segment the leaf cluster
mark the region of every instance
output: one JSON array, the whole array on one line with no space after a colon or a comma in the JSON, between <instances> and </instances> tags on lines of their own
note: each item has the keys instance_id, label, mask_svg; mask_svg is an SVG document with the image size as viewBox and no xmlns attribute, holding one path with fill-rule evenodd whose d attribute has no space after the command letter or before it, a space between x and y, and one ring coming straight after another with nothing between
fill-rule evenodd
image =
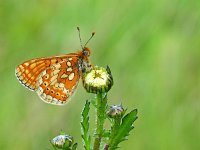
<instances>
[{"instance_id":1,"label":"leaf cluster","mask_svg":"<svg viewBox=\"0 0 200 150\"><path fill-rule=\"evenodd\" d=\"M109 150L113 150L117 148L118 148L119 143L120 143L125 140L127 140L128 136L130 132L134 127L133 125L134 121L138 118L137 115L137 109L134 109L123 117L121 118L113 118L115 119L111 122L113 122L111 127L109 140L108 144L108 148Z\"/></svg>"}]
</instances>

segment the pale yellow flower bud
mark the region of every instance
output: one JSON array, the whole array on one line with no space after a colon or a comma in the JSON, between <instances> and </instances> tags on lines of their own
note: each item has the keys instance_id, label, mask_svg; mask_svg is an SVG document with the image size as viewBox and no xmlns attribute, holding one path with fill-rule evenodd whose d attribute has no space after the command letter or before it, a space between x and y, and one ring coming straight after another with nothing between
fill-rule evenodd
<instances>
[{"instance_id":1,"label":"pale yellow flower bud","mask_svg":"<svg viewBox=\"0 0 200 150\"><path fill-rule=\"evenodd\" d=\"M101 93L108 92L111 88L113 84L113 78L111 74L109 67L105 68L107 69L101 67L95 66L89 71L83 74L83 85L87 92L92 93Z\"/></svg>"}]
</instances>

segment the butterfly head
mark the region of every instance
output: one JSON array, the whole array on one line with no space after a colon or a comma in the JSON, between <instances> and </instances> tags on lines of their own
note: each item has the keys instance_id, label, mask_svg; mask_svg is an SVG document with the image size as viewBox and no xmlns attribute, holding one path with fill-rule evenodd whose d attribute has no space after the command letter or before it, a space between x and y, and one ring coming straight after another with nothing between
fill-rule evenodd
<instances>
[{"instance_id":1,"label":"butterfly head","mask_svg":"<svg viewBox=\"0 0 200 150\"><path fill-rule=\"evenodd\" d=\"M89 57L91 53L91 52L90 48L86 47L84 47L82 51L83 57Z\"/></svg>"},{"instance_id":2,"label":"butterfly head","mask_svg":"<svg viewBox=\"0 0 200 150\"><path fill-rule=\"evenodd\" d=\"M89 59L89 57L91 52L89 48L88 47L84 47L81 52L80 50L78 54L80 59L79 60L79 71L80 69L83 73L89 71L91 69L91 65Z\"/></svg>"},{"instance_id":3,"label":"butterfly head","mask_svg":"<svg viewBox=\"0 0 200 150\"><path fill-rule=\"evenodd\" d=\"M82 42L82 41L80 33L80 29L78 26L77 28L79 35L80 42L82 50L81 54L83 58L86 58L90 56L91 52L89 48L87 47L86 46L95 34L95 31L94 33L93 31L91 36L85 44L83 47Z\"/></svg>"}]
</instances>

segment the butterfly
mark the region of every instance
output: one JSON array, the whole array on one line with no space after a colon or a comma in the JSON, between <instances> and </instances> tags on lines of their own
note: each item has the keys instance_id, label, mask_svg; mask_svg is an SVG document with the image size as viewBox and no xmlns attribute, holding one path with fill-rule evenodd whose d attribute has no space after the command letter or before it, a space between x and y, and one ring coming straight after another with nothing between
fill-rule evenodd
<instances>
[{"instance_id":1,"label":"butterfly","mask_svg":"<svg viewBox=\"0 0 200 150\"><path fill-rule=\"evenodd\" d=\"M57 56L49 57L45 57L33 59L26 61L16 67L15 72L16 76L20 83L29 89L36 92L41 99L45 102L51 104L59 105L63 105L67 103L74 92L78 84L79 80L83 75L84 73L92 68L92 65L90 64L89 57L91 52L89 48L85 46L91 40L95 33L93 32L91 36L84 46L82 46L82 42L80 34L80 29L77 27L82 50L81 50L76 53L71 53Z\"/></svg>"}]
</instances>

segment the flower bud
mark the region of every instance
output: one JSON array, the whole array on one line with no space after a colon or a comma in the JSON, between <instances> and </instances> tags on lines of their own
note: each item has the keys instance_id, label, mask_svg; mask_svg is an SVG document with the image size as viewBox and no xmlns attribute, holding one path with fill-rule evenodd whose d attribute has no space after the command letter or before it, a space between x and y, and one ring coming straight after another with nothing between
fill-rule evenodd
<instances>
[{"instance_id":1,"label":"flower bud","mask_svg":"<svg viewBox=\"0 0 200 150\"><path fill-rule=\"evenodd\" d=\"M63 148L67 148L71 147L71 146L73 143L73 138L71 136L67 135L59 135L55 137L51 140L52 145L56 147L57 148L62 149Z\"/></svg>"},{"instance_id":2,"label":"flower bud","mask_svg":"<svg viewBox=\"0 0 200 150\"><path fill-rule=\"evenodd\" d=\"M108 111L107 110L107 115L111 118L122 117L124 115L125 111L123 107L121 106L123 105L114 105L110 106L110 107Z\"/></svg>"},{"instance_id":3,"label":"flower bud","mask_svg":"<svg viewBox=\"0 0 200 150\"><path fill-rule=\"evenodd\" d=\"M89 71L83 74L82 81L83 81L83 85L87 92L92 93L101 93L108 92L111 88L113 84L113 78L111 74L111 72L108 66L107 67L106 69L101 67L95 66Z\"/></svg>"}]
</instances>

